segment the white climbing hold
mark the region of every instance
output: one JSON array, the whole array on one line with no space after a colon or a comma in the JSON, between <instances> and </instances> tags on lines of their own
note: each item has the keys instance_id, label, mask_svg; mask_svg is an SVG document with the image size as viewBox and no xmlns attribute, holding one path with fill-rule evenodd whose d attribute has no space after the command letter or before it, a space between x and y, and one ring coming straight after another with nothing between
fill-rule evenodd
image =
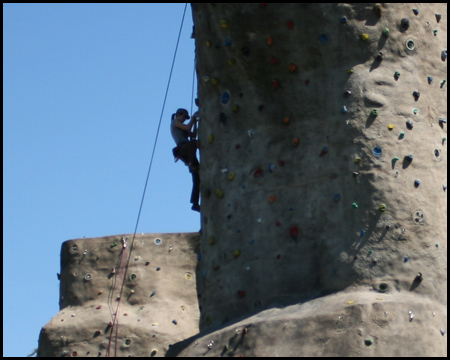
<instances>
[{"instance_id":1,"label":"white climbing hold","mask_svg":"<svg viewBox=\"0 0 450 360\"><path fill-rule=\"evenodd\" d=\"M409 311L409 313L410 323L414 318L414 313L411 311Z\"/></svg>"}]
</instances>

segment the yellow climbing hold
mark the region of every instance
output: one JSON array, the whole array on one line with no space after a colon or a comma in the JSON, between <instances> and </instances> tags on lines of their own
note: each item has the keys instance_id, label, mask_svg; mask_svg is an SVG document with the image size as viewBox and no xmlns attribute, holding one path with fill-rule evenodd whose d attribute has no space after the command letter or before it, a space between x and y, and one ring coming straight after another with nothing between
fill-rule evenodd
<instances>
[{"instance_id":1,"label":"yellow climbing hold","mask_svg":"<svg viewBox=\"0 0 450 360\"><path fill-rule=\"evenodd\" d=\"M239 109L239 105L234 105L232 109L234 111L232 112L237 112Z\"/></svg>"},{"instance_id":2,"label":"yellow climbing hold","mask_svg":"<svg viewBox=\"0 0 450 360\"><path fill-rule=\"evenodd\" d=\"M217 189L216 191L216 195L220 198L223 198L223 191L221 189Z\"/></svg>"},{"instance_id":3,"label":"yellow climbing hold","mask_svg":"<svg viewBox=\"0 0 450 360\"><path fill-rule=\"evenodd\" d=\"M228 62L228 64L232 65L236 62L232 59L229 59Z\"/></svg>"},{"instance_id":4,"label":"yellow climbing hold","mask_svg":"<svg viewBox=\"0 0 450 360\"><path fill-rule=\"evenodd\" d=\"M181 309L182 311L186 310L186 307L183 305L181 305Z\"/></svg>"},{"instance_id":5,"label":"yellow climbing hold","mask_svg":"<svg viewBox=\"0 0 450 360\"><path fill-rule=\"evenodd\" d=\"M152 322L152 326L158 326L158 323L154 322L153 324Z\"/></svg>"},{"instance_id":6,"label":"yellow climbing hold","mask_svg":"<svg viewBox=\"0 0 450 360\"><path fill-rule=\"evenodd\" d=\"M207 314L206 320L206 324L209 325L211 324L211 317L208 315Z\"/></svg>"},{"instance_id":7,"label":"yellow climbing hold","mask_svg":"<svg viewBox=\"0 0 450 360\"><path fill-rule=\"evenodd\" d=\"M225 20L221 20L220 23L222 28L228 28L228 22Z\"/></svg>"},{"instance_id":8,"label":"yellow climbing hold","mask_svg":"<svg viewBox=\"0 0 450 360\"><path fill-rule=\"evenodd\" d=\"M211 244L211 245L215 243L215 237L214 236L210 236L208 240L209 244Z\"/></svg>"},{"instance_id":9,"label":"yellow climbing hold","mask_svg":"<svg viewBox=\"0 0 450 360\"><path fill-rule=\"evenodd\" d=\"M355 71L352 69L351 69L347 70L348 75L349 74L351 74Z\"/></svg>"},{"instance_id":10,"label":"yellow climbing hold","mask_svg":"<svg viewBox=\"0 0 450 360\"><path fill-rule=\"evenodd\" d=\"M228 178L230 181L234 179L235 175L235 173L230 173L228 177Z\"/></svg>"},{"instance_id":11,"label":"yellow climbing hold","mask_svg":"<svg viewBox=\"0 0 450 360\"><path fill-rule=\"evenodd\" d=\"M211 42L210 41L206 41L206 45L207 47L211 47Z\"/></svg>"},{"instance_id":12,"label":"yellow climbing hold","mask_svg":"<svg viewBox=\"0 0 450 360\"><path fill-rule=\"evenodd\" d=\"M235 250L234 252L233 250L233 255L234 257L238 257L240 255L240 251L239 250Z\"/></svg>"},{"instance_id":13,"label":"yellow climbing hold","mask_svg":"<svg viewBox=\"0 0 450 360\"><path fill-rule=\"evenodd\" d=\"M380 204L379 209L379 210L384 212L386 209L386 205L384 204Z\"/></svg>"},{"instance_id":14,"label":"yellow climbing hold","mask_svg":"<svg viewBox=\"0 0 450 360\"><path fill-rule=\"evenodd\" d=\"M352 304L356 301L353 300L351 300L347 302L349 303L347 304Z\"/></svg>"},{"instance_id":15,"label":"yellow climbing hold","mask_svg":"<svg viewBox=\"0 0 450 360\"><path fill-rule=\"evenodd\" d=\"M214 78L211 78L211 82L213 85L217 85L218 83L218 79Z\"/></svg>"},{"instance_id":16,"label":"yellow climbing hold","mask_svg":"<svg viewBox=\"0 0 450 360\"><path fill-rule=\"evenodd\" d=\"M356 157L354 160L354 163L358 164L359 162L360 164L361 158L360 157Z\"/></svg>"},{"instance_id":17,"label":"yellow climbing hold","mask_svg":"<svg viewBox=\"0 0 450 360\"><path fill-rule=\"evenodd\" d=\"M211 133L208 137L208 142L211 143L214 141L214 137Z\"/></svg>"},{"instance_id":18,"label":"yellow climbing hold","mask_svg":"<svg viewBox=\"0 0 450 360\"><path fill-rule=\"evenodd\" d=\"M185 274L185 276L187 280L191 280L192 276L189 274Z\"/></svg>"},{"instance_id":19,"label":"yellow climbing hold","mask_svg":"<svg viewBox=\"0 0 450 360\"><path fill-rule=\"evenodd\" d=\"M363 33L361 36L361 39L364 41L368 41L369 39L369 35L367 33Z\"/></svg>"},{"instance_id":20,"label":"yellow climbing hold","mask_svg":"<svg viewBox=\"0 0 450 360\"><path fill-rule=\"evenodd\" d=\"M388 127L389 130L391 130L395 127L394 126L393 124L389 124Z\"/></svg>"},{"instance_id":21,"label":"yellow climbing hold","mask_svg":"<svg viewBox=\"0 0 450 360\"><path fill-rule=\"evenodd\" d=\"M375 298L378 300L383 300L383 298L379 297Z\"/></svg>"}]
</instances>

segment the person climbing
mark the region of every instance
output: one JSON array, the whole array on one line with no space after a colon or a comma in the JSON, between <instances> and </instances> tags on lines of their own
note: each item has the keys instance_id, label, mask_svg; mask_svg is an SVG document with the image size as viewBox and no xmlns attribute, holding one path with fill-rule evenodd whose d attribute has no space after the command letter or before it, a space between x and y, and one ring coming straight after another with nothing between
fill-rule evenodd
<instances>
[{"instance_id":1,"label":"person climbing","mask_svg":"<svg viewBox=\"0 0 450 360\"><path fill-rule=\"evenodd\" d=\"M196 135L196 125L199 119L197 112L193 114L192 119L189 115L187 110L180 108L172 115L171 122L171 134L177 146L173 150L173 154L176 160L181 159L189 169L192 176L193 185L190 202L193 204L191 209L200 212L199 197L200 187L199 166L199 162L196 156L197 142L195 139ZM184 123L187 119L191 119L187 124ZM193 126L194 130L192 131Z\"/></svg>"}]
</instances>

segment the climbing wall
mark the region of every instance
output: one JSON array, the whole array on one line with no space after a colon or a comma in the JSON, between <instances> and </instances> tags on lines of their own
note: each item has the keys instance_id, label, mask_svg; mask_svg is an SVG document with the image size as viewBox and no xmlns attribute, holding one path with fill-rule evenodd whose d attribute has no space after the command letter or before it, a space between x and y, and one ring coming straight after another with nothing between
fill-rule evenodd
<instances>
[{"instance_id":1,"label":"climbing wall","mask_svg":"<svg viewBox=\"0 0 450 360\"><path fill-rule=\"evenodd\" d=\"M192 342L181 355L358 355L446 355L447 205L446 187L447 135L447 9L445 4L192 4L194 18L200 114L202 221L200 265L197 288L201 312L200 327L203 331L219 330ZM239 326L225 324L242 320Z\"/></svg>"},{"instance_id":2,"label":"climbing wall","mask_svg":"<svg viewBox=\"0 0 450 360\"><path fill-rule=\"evenodd\" d=\"M61 266L60 311L41 331L39 342L39 357L79 356L164 356L170 345L198 333L198 321L199 313L195 285L197 257L196 251L199 239L198 233L186 233L184 234L136 234L133 242L133 234L96 238L70 240L63 243L61 251Z\"/></svg>"}]
</instances>

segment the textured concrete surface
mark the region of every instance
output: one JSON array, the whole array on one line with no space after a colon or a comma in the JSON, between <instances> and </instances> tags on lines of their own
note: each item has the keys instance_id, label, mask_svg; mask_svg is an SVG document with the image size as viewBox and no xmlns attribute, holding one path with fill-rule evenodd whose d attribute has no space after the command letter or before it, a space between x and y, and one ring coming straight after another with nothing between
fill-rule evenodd
<instances>
[{"instance_id":1,"label":"textured concrete surface","mask_svg":"<svg viewBox=\"0 0 450 360\"><path fill-rule=\"evenodd\" d=\"M157 355L202 356L447 356L447 301L447 58L447 4L207 4L192 4L195 33L198 85L202 229L198 253L188 251L173 264L163 284L155 271L141 276L146 295L131 303L138 291L120 306L136 318L143 303L149 311L147 325L120 316L119 351L124 355ZM54 355L62 353L59 336L70 336L62 330L71 322L69 305L77 307L86 319L65 346L68 355L78 345L95 343L99 350L90 350L90 355L104 354L110 334L93 337L96 328L89 324L98 289L69 275L95 271L93 262L85 269L79 253L69 272L63 272L61 285L64 326L56 316L42 331L40 349L52 349ZM190 314L176 325L170 321L184 303L188 303ZM195 282L177 277L196 268ZM108 286L110 265L102 265L103 282ZM163 331L152 338L154 321L164 325ZM124 347L123 342L139 333L139 339ZM157 257L162 261L170 256L167 249ZM110 322L112 310L108 310L102 324ZM149 296L156 284L161 291ZM125 287L130 292L132 281L127 280ZM163 249L149 244L148 249Z\"/></svg>"}]
</instances>

